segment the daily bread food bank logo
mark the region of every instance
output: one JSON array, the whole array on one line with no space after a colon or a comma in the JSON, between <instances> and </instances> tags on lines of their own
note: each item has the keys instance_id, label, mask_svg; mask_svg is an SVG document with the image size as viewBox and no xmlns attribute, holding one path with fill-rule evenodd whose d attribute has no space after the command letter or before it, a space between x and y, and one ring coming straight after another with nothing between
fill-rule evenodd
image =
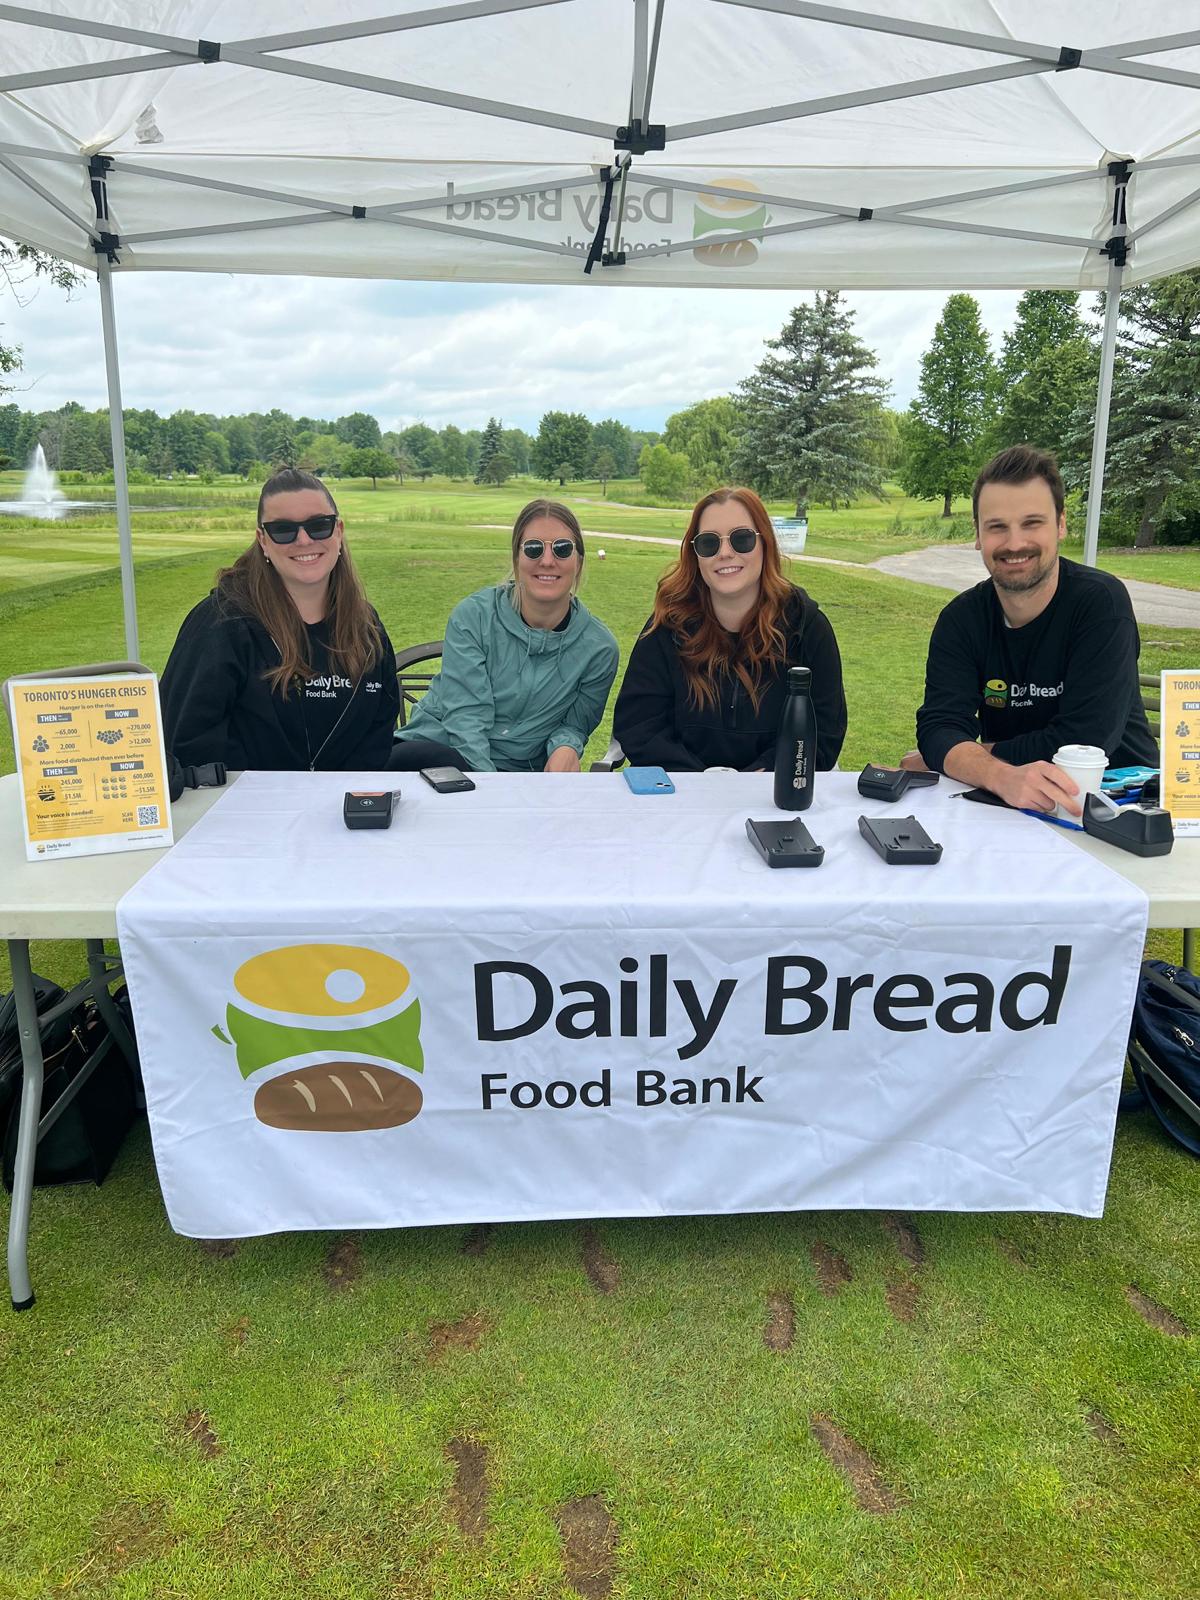
<instances>
[{"instance_id":1,"label":"daily bread food bank logo","mask_svg":"<svg viewBox=\"0 0 1200 1600\"><path fill-rule=\"evenodd\" d=\"M993 679L986 682L984 690L984 703L988 706L994 708L1004 708L1008 705L1009 693L1008 686L1004 680L998 679Z\"/></svg>"},{"instance_id":2,"label":"daily bread food bank logo","mask_svg":"<svg viewBox=\"0 0 1200 1600\"><path fill-rule=\"evenodd\" d=\"M420 1037L420 1003L414 999L399 1011L396 1006L409 989L410 973L398 960L371 949L338 944L304 944L267 950L240 965L232 982L242 1004L227 1004L224 1030L214 1025L213 1034L236 1050L237 1066L246 1081L269 1067L285 1067L257 1085L254 1100L255 1117L268 1126L289 1130L352 1132L401 1126L419 1115L423 1097L419 1085L387 1062L421 1073L424 1065ZM322 1056L301 1066L302 1057Z\"/></svg>"},{"instance_id":3,"label":"daily bread food bank logo","mask_svg":"<svg viewBox=\"0 0 1200 1600\"><path fill-rule=\"evenodd\" d=\"M742 178L733 177L718 179L720 187L745 191L745 200L725 195L701 194L694 207L693 239L719 231L740 233L767 226L770 220L766 205L756 199L760 192L754 184ZM718 241L695 248L695 258L704 264L724 268L749 266L757 260L760 246L753 240L739 239L731 241Z\"/></svg>"}]
</instances>

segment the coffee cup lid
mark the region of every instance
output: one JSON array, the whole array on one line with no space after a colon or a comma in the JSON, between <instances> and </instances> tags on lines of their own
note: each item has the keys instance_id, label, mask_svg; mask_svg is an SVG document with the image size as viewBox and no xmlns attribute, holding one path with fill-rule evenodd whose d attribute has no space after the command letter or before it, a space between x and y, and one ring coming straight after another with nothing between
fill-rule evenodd
<instances>
[{"instance_id":1,"label":"coffee cup lid","mask_svg":"<svg viewBox=\"0 0 1200 1600\"><path fill-rule=\"evenodd\" d=\"M1060 746L1055 753L1053 760L1063 764L1091 766L1096 764L1107 765L1107 754L1101 747L1076 744Z\"/></svg>"}]
</instances>

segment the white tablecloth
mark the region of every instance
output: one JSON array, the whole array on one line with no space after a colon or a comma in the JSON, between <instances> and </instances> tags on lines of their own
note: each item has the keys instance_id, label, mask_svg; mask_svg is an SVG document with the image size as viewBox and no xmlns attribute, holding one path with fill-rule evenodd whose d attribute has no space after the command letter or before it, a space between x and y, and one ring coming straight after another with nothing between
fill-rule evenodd
<instances>
[{"instance_id":1,"label":"white tablecloth","mask_svg":"<svg viewBox=\"0 0 1200 1600\"><path fill-rule=\"evenodd\" d=\"M827 853L819 870L768 870L745 837L746 816L776 819L767 775L680 775L674 796L633 797L620 775L480 775L475 793L437 796L412 774L389 832L347 832L340 813L345 788L379 788L379 775L246 774L120 902L117 921L134 1003L158 1169L173 1226L201 1238L294 1229L582 1216L854 1207L1102 1211L1126 1032L1147 919L1146 897L1051 826L925 789L891 807L859 798L852 775L822 775L806 824ZM939 866L889 868L858 835L857 816L912 813L945 848Z\"/></svg>"}]
</instances>

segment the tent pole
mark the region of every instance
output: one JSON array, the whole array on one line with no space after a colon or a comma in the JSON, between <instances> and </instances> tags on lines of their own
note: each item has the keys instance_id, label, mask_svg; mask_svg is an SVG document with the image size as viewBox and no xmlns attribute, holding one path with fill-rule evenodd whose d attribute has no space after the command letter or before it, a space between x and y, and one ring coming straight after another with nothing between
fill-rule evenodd
<instances>
[{"instance_id":1,"label":"tent pole","mask_svg":"<svg viewBox=\"0 0 1200 1600\"><path fill-rule=\"evenodd\" d=\"M128 486L118 355L110 260L102 251L96 259L101 303L119 541L126 659L135 663L139 658L138 629L131 532L131 517Z\"/></svg>"},{"instance_id":2,"label":"tent pole","mask_svg":"<svg viewBox=\"0 0 1200 1600\"><path fill-rule=\"evenodd\" d=\"M1099 524L1104 481L1108 428L1123 267L1119 260L1111 260L1109 266L1096 408L1087 507L1083 558L1086 565L1097 565Z\"/></svg>"}]
</instances>

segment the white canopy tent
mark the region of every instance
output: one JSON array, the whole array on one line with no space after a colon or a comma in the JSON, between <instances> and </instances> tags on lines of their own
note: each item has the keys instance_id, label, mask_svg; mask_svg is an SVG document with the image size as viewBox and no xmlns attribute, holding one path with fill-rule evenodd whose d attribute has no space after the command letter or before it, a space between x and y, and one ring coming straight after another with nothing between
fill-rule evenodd
<instances>
[{"instance_id":1,"label":"white canopy tent","mask_svg":"<svg viewBox=\"0 0 1200 1600\"><path fill-rule=\"evenodd\" d=\"M129 658L138 654L112 278L145 269L555 283L753 287L1107 288L1108 296L1084 559L1095 559L1119 286L1200 264L1200 27L1195 0L1164 0L1138 9L1114 0L878 0L874 14L828 0L476 0L376 15L368 0L295 0L285 9L261 0L51 0L35 9L0 3L0 232L98 271L104 320ZM1128 38L1134 14L1155 37Z\"/></svg>"}]
</instances>

